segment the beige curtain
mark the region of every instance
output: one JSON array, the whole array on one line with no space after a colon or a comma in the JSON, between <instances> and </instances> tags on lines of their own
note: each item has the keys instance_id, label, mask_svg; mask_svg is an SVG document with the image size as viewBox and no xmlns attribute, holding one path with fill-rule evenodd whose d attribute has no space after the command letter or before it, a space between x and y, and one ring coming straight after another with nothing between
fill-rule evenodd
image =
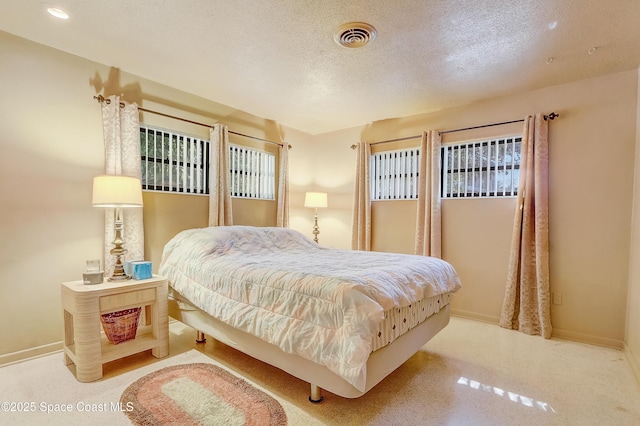
<instances>
[{"instance_id":1,"label":"beige curtain","mask_svg":"<svg viewBox=\"0 0 640 426\"><path fill-rule=\"evenodd\" d=\"M289 184L288 161L288 153L289 147L286 143L279 147L280 152L279 161L279 180L277 206L277 227L289 227Z\"/></svg>"},{"instance_id":2,"label":"beige curtain","mask_svg":"<svg viewBox=\"0 0 640 426\"><path fill-rule=\"evenodd\" d=\"M371 250L371 218L370 185L370 174L369 167L371 154L370 145L365 142L358 142L356 149L357 155L355 182L355 188L353 214L352 231L352 249L357 250Z\"/></svg>"},{"instance_id":3,"label":"beige curtain","mask_svg":"<svg viewBox=\"0 0 640 426\"><path fill-rule=\"evenodd\" d=\"M139 113L137 104L123 103L124 107L120 107L120 98L116 96L110 96L102 104L103 132L105 148L105 173L112 175L124 175L141 178L141 170L140 139L139 128ZM122 209L123 219L123 238L127 252L123 260L144 260L144 236L143 213L141 208ZM105 276L112 276L116 258L109 253L112 248L115 233L114 226L114 209L106 209L105 216L104 263Z\"/></svg>"},{"instance_id":4,"label":"beige curtain","mask_svg":"<svg viewBox=\"0 0 640 426\"><path fill-rule=\"evenodd\" d=\"M522 152L516 211L514 223L506 290L501 314L500 325L505 328L519 330L525 333L550 338L552 330L550 316L548 215L548 124L540 113L525 117L522 141Z\"/></svg>"},{"instance_id":5,"label":"beige curtain","mask_svg":"<svg viewBox=\"0 0 640 426\"><path fill-rule=\"evenodd\" d=\"M422 136L420 155L417 217L416 230L415 253L421 255L441 258L441 207L439 185L440 187L440 155L441 137L438 131L425 131Z\"/></svg>"},{"instance_id":6,"label":"beige curtain","mask_svg":"<svg viewBox=\"0 0 640 426\"><path fill-rule=\"evenodd\" d=\"M209 206L209 226L217 226L232 225L232 211L230 181L229 154L229 146L228 129L226 125L216 124L210 131L210 160L209 185L210 189Z\"/></svg>"}]
</instances>

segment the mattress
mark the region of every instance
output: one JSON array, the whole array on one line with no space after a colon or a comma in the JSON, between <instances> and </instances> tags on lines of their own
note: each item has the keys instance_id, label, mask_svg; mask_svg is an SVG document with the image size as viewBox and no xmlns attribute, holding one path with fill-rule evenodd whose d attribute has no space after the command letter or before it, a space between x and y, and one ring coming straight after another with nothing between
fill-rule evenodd
<instances>
[{"instance_id":1,"label":"mattress","mask_svg":"<svg viewBox=\"0 0 640 426\"><path fill-rule=\"evenodd\" d=\"M391 343L407 332L420 324L432 315L437 313L450 303L452 293L446 293L435 296L427 297L422 299L405 307L393 308L384 312L384 319L379 324L371 343L372 348L372 352L377 350Z\"/></svg>"},{"instance_id":2,"label":"mattress","mask_svg":"<svg viewBox=\"0 0 640 426\"><path fill-rule=\"evenodd\" d=\"M391 344L401 336L422 323L431 316L437 313L451 302L452 293L447 293L436 296L427 297L406 307L394 308L384 312L384 319L378 324L375 334L372 338L371 343L372 352ZM171 287L169 293L170 298L175 300L180 310L189 311L198 309Z\"/></svg>"},{"instance_id":3,"label":"mattress","mask_svg":"<svg viewBox=\"0 0 640 426\"><path fill-rule=\"evenodd\" d=\"M170 285L192 304L215 318L278 347L286 353L295 354L325 366L361 390L365 387L367 358L372 353L374 336L380 334L376 347L397 339L401 331L417 324L445 300L440 295L455 292L461 285L454 268L444 260L423 256L333 249L320 246L297 231L285 228L262 228L242 226L223 226L182 231L166 244L158 273L168 278ZM376 329L385 318L385 311L391 326Z\"/></svg>"}]
</instances>

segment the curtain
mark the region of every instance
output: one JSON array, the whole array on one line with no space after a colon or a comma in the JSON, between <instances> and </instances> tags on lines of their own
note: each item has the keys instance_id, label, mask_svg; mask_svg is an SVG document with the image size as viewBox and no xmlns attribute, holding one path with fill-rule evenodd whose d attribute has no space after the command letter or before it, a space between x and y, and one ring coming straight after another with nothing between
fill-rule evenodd
<instances>
[{"instance_id":1,"label":"curtain","mask_svg":"<svg viewBox=\"0 0 640 426\"><path fill-rule=\"evenodd\" d=\"M279 163L279 181L278 188L277 211L277 227L289 227L289 184L288 161L288 144L284 144L278 149L280 150Z\"/></svg>"},{"instance_id":2,"label":"curtain","mask_svg":"<svg viewBox=\"0 0 640 426\"><path fill-rule=\"evenodd\" d=\"M365 142L358 142L356 149L357 154L355 184L352 230L352 249L357 250L371 250L371 227L370 174L369 167L371 154L370 145Z\"/></svg>"},{"instance_id":3,"label":"curtain","mask_svg":"<svg viewBox=\"0 0 640 426\"><path fill-rule=\"evenodd\" d=\"M119 96L108 96L109 102L102 102L103 131L105 148L105 173L112 175L124 175L141 178L141 166L139 120L139 113L137 104L124 103L122 108ZM122 210L123 220L123 236L127 253L125 257L128 260L144 260L144 237L143 212L141 208L126 208ZM109 252L113 247L114 233L114 209L106 209L105 216L104 266L105 276L112 275L116 259Z\"/></svg>"},{"instance_id":4,"label":"curtain","mask_svg":"<svg viewBox=\"0 0 640 426\"><path fill-rule=\"evenodd\" d=\"M229 152L229 146L228 127L220 124L215 124L210 131L210 161L209 184L210 189L209 206L209 226L217 226L232 225L232 211L230 181Z\"/></svg>"},{"instance_id":5,"label":"curtain","mask_svg":"<svg viewBox=\"0 0 640 426\"><path fill-rule=\"evenodd\" d=\"M550 338L552 329L550 315L548 215L548 124L541 114L536 114L525 117L522 141L522 148L518 194L506 288L501 315L500 326L510 329L516 329L525 333Z\"/></svg>"},{"instance_id":6,"label":"curtain","mask_svg":"<svg viewBox=\"0 0 640 426\"><path fill-rule=\"evenodd\" d=\"M420 154L420 161L418 191L418 201L416 230L415 253L426 256L441 257L441 205L439 189L440 183L440 157L441 137L438 131L425 131L422 136Z\"/></svg>"}]
</instances>

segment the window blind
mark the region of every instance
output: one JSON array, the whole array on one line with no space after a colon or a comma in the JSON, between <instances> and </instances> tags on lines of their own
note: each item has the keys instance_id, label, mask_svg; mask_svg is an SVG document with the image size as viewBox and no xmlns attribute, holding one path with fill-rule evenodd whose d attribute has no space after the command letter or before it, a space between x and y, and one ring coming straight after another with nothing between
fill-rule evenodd
<instances>
[{"instance_id":1,"label":"window blind","mask_svg":"<svg viewBox=\"0 0 640 426\"><path fill-rule=\"evenodd\" d=\"M203 194L209 194L208 178L209 156L209 141L173 132L142 125L140 127L142 189L156 191Z\"/></svg>"},{"instance_id":2,"label":"window blind","mask_svg":"<svg viewBox=\"0 0 640 426\"><path fill-rule=\"evenodd\" d=\"M420 148L402 150L388 151L372 154L370 158L371 200L386 200L417 199L418 195L418 177Z\"/></svg>"},{"instance_id":3,"label":"window blind","mask_svg":"<svg viewBox=\"0 0 640 426\"><path fill-rule=\"evenodd\" d=\"M441 157L442 168L441 191L442 198L498 197L511 196L517 195L521 153L521 137L507 138L481 141L442 146Z\"/></svg>"},{"instance_id":4,"label":"window blind","mask_svg":"<svg viewBox=\"0 0 640 426\"><path fill-rule=\"evenodd\" d=\"M230 151L231 192L233 197L268 199L275 199L275 156L269 153L232 145Z\"/></svg>"}]
</instances>

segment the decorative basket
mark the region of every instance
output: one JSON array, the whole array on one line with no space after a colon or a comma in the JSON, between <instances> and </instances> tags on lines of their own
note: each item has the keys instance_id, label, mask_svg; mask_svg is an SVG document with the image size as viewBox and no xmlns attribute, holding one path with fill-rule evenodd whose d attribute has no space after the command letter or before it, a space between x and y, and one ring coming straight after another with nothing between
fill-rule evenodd
<instances>
[{"instance_id":1,"label":"decorative basket","mask_svg":"<svg viewBox=\"0 0 640 426\"><path fill-rule=\"evenodd\" d=\"M141 307L133 308L101 315L101 320L105 334L112 343L117 344L129 340L134 339L136 335L139 317L140 317Z\"/></svg>"}]
</instances>

